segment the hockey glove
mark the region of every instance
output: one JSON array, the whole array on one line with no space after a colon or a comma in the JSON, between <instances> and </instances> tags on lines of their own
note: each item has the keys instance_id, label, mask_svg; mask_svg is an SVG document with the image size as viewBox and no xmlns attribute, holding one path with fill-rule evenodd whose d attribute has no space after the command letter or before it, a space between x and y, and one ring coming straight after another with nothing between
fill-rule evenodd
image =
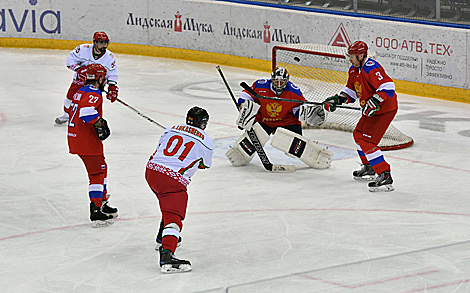
<instances>
[{"instance_id":1,"label":"hockey glove","mask_svg":"<svg viewBox=\"0 0 470 293\"><path fill-rule=\"evenodd\" d=\"M346 103L348 99L347 98L344 94L341 93L341 94L329 97L323 103L323 105L324 109L330 112L334 112L336 110L336 106L341 105L344 103Z\"/></svg>"},{"instance_id":2,"label":"hockey glove","mask_svg":"<svg viewBox=\"0 0 470 293\"><path fill-rule=\"evenodd\" d=\"M87 66L81 66L76 70L77 76L76 74L76 79L79 84L85 84L87 78L86 75L87 70Z\"/></svg>"},{"instance_id":3,"label":"hockey glove","mask_svg":"<svg viewBox=\"0 0 470 293\"><path fill-rule=\"evenodd\" d=\"M250 100L246 100L241 104L240 109L239 115L236 121L237 126L241 129L244 129L249 130L252 128L254 121L259 109L260 109L260 105Z\"/></svg>"},{"instance_id":4,"label":"hockey glove","mask_svg":"<svg viewBox=\"0 0 470 293\"><path fill-rule=\"evenodd\" d=\"M110 136L110 130L108 126L107 122L104 118L100 118L94 123L94 127L99 139L103 141Z\"/></svg>"},{"instance_id":5,"label":"hockey glove","mask_svg":"<svg viewBox=\"0 0 470 293\"><path fill-rule=\"evenodd\" d=\"M119 88L114 84L110 84L108 87L107 100L108 98L111 102L111 103L115 102L118 96L118 94Z\"/></svg>"},{"instance_id":6,"label":"hockey glove","mask_svg":"<svg viewBox=\"0 0 470 293\"><path fill-rule=\"evenodd\" d=\"M369 99L365 104L362 110L362 114L369 117L373 116L375 113L375 112L380 110L380 104L379 106L381 98L377 95L375 95Z\"/></svg>"},{"instance_id":7,"label":"hockey glove","mask_svg":"<svg viewBox=\"0 0 470 293\"><path fill-rule=\"evenodd\" d=\"M325 122L326 118L326 113L321 105L317 106L307 105L304 104L300 106L299 111L299 121L307 124L314 127L317 127L321 125Z\"/></svg>"}]
</instances>

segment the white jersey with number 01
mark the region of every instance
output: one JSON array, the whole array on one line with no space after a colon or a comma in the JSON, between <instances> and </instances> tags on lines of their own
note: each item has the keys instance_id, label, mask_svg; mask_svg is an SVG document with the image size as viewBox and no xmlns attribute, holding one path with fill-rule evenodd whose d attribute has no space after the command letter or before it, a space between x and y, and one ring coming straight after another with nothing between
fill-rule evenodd
<instances>
[{"instance_id":1,"label":"white jersey with number 01","mask_svg":"<svg viewBox=\"0 0 470 293\"><path fill-rule=\"evenodd\" d=\"M107 72L107 76L108 82L117 83L118 77L118 72L115 58L112 52L106 49L106 52L99 58L95 60L93 53L93 44L83 44L78 46L72 51L70 53L66 61L66 66L72 70L76 71L79 67L97 63L101 65L106 68Z\"/></svg>"},{"instance_id":2,"label":"white jersey with number 01","mask_svg":"<svg viewBox=\"0 0 470 293\"><path fill-rule=\"evenodd\" d=\"M161 137L156 151L150 159L149 163L161 165L176 172L189 181L190 179L198 169L204 169L209 168L212 164L213 144L211 139L202 129L184 124L177 124L167 128Z\"/></svg>"}]
</instances>

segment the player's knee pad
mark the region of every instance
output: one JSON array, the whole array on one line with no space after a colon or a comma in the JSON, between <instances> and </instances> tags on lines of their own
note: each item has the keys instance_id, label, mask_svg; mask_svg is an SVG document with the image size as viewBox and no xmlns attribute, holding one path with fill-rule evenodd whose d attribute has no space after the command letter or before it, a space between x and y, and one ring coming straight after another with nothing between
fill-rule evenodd
<instances>
[{"instance_id":1,"label":"player's knee pad","mask_svg":"<svg viewBox=\"0 0 470 293\"><path fill-rule=\"evenodd\" d=\"M248 164L253 158L256 151L247 133L246 132L239 138L238 138L233 147L230 148L225 154L227 158L228 158L232 165L237 166L242 166ZM262 146L264 146L269 139L269 136L263 128L257 123L255 123L252 128L256 134Z\"/></svg>"},{"instance_id":2,"label":"player's knee pad","mask_svg":"<svg viewBox=\"0 0 470 293\"><path fill-rule=\"evenodd\" d=\"M283 128L278 128L272 139L271 145L276 148L284 152L288 155L292 157L298 158L309 166L316 169L325 169L331 166L333 153L332 151L321 147L316 143L298 134Z\"/></svg>"}]
</instances>

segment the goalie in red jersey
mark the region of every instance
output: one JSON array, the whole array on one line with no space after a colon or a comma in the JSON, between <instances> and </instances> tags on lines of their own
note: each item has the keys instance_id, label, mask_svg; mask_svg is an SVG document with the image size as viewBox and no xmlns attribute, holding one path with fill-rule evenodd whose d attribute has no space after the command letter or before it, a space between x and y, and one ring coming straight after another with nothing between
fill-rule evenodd
<instances>
[{"instance_id":1,"label":"goalie in red jersey","mask_svg":"<svg viewBox=\"0 0 470 293\"><path fill-rule=\"evenodd\" d=\"M381 151L378 145L395 116L398 110L398 105L394 82L385 72L382 66L376 61L367 57L368 47L366 43L362 41L357 41L348 47L348 55L349 60L352 65L349 70L349 75L347 83L344 89L337 95L327 98L324 102L325 109L331 112L335 111L337 105L351 103L359 99L362 110L362 115L353 132L353 136L357 147L357 151L363 165L361 169L353 172L353 178L357 180L373 180L368 185L370 191L393 191L391 172L391 167L385 160Z\"/></svg>"},{"instance_id":2,"label":"goalie in red jersey","mask_svg":"<svg viewBox=\"0 0 470 293\"><path fill-rule=\"evenodd\" d=\"M106 70L101 64L89 64L86 69L86 85L78 90L74 95L70 107L70 114L68 122L68 140L69 152L72 154L77 154L83 162L87 170L89 181L90 217L94 227L99 227L108 226L113 223L113 219L117 216L117 208L110 207L107 200L107 165L105 160L102 141L109 137L110 131L106 121L102 116L102 107L103 101L102 92L106 83Z\"/></svg>"},{"instance_id":3,"label":"goalie in red jersey","mask_svg":"<svg viewBox=\"0 0 470 293\"><path fill-rule=\"evenodd\" d=\"M262 146L269 140L270 135L274 134L271 145L289 155L298 158L312 168L324 169L330 166L333 153L329 150L321 148L314 142L302 136L302 122L314 126L319 126L325 121L326 115L321 105L302 104L306 100L299 88L289 81L289 73L284 67L278 67L271 73L271 79L261 79L254 82L251 88L257 95L253 97L247 90L243 90L238 100L238 104L240 109L239 116L236 122L240 129L253 130ZM255 148L246 131L225 154L233 166L242 166L248 164L254 156ZM283 100L264 99L260 96L268 98L279 98Z\"/></svg>"}]
</instances>

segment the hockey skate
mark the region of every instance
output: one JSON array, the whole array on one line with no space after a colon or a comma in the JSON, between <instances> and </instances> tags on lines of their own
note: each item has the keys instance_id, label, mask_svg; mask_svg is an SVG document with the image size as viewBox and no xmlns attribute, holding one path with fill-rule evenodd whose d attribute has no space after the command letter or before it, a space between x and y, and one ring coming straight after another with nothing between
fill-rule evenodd
<instances>
[{"instance_id":1,"label":"hockey skate","mask_svg":"<svg viewBox=\"0 0 470 293\"><path fill-rule=\"evenodd\" d=\"M369 190L371 192L389 192L394 190L394 187L392 186L393 180L390 171L384 171L384 172L377 176L376 180L368 184Z\"/></svg>"},{"instance_id":2,"label":"hockey skate","mask_svg":"<svg viewBox=\"0 0 470 293\"><path fill-rule=\"evenodd\" d=\"M163 249L163 247L159 247L160 258L160 262L161 272L164 273L172 273L187 272L192 270L191 264L190 261L186 260L181 260L175 257L173 253L168 249Z\"/></svg>"},{"instance_id":3,"label":"hockey skate","mask_svg":"<svg viewBox=\"0 0 470 293\"><path fill-rule=\"evenodd\" d=\"M376 174L372 167L368 164L363 164L365 165L362 165L360 170L353 171L353 178L354 180L363 181L372 181L376 179Z\"/></svg>"},{"instance_id":4,"label":"hockey skate","mask_svg":"<svg viewBox=\"0 0 470 293\"><path fill-rule=\"evenodd\" d=\"M102 201L101 212L105 214L112 215L114 219L118 217L118 209L113 207L109 206L109 202L106 200L105 202L104 200Z\"/></svg>"},{"instance_id":5,"label":"hockey skate","mask_svg":"<svg viewBox=\"0 0 470 293\"><path fill-rule=\"evenodd\" d=\"M93 228L97 228L106 227L112 225L114 222L114 216L110 214L106 214L101 211L101 207L96 207L95 203L91 202L90 205L90 219L92 222L92 226Z\"/></svg>"},{"instance_id":6,"label":"hockey skate","mask_svg":"<svg viewBox=\"0 0 470 293\"><path fill-rule=\"evenodd\" d=\"M57 125L61 125L67 122L68 122L69 116L68 114L64 113L64 115L56 118L55 120L55 124Z\"/></svg>"}]
</instances>

